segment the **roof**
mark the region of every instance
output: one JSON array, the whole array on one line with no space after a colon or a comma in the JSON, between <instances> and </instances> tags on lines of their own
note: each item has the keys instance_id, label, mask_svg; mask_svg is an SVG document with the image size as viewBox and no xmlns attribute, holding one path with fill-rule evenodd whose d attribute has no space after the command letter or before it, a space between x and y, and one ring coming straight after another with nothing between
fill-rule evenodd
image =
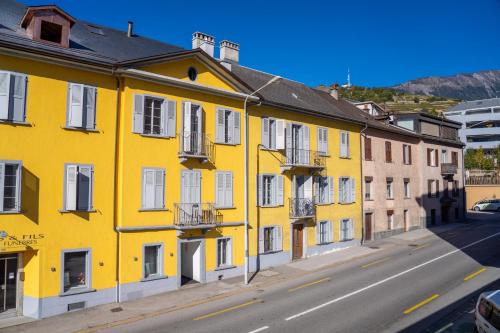
<instances>
[{"instance_id":1,"label":"roof","mask_svg":"<svg viewBox=\"0 0 500 333\"><path fill-rule=\"evenodd\" d=\"M31 6L27 7L25 14L21 20L21 25L24 29L28 23L31 19L35 12L36 11L44 10L47 11L53 11L54 13L58 13L59 15L64 17L64 18L70 22L71 26L75 23L75 19L70 15L57 6L55 5L45 5L40 6Z\"/></svg>"},{"instance_id":2,"label":"roof","mask_svg":"<svg viewBox=\"0 0 500 333\"><path fill-rule=\"evenodd\" d=\"M462 125L462 123L446 118L442 116L437 116L427 112L419 111L415 111L413 112L392 112L391 114L395 115L399 117L412 116L416 116L419 118L429 118L440 122L453 127L460 128Z\"/></svg>"},{"instance_id":3,"label":"roof","mask_svg":"<svg viewBox=\"0 0 500 333\"><path fill-rule=\"evenodd\" d=\"M489 99L486 99L470 101L466 101L458 104L447 109L445 112L454 111L462 111L471 109L486 108L496 107L500 107L500 98L493 98Z\"/></svg>"},{"instance_id":4,"label":"roof","mask_svg":"<svg viewBox=\"0 0 500 333\"><path fill-rule=\"evenodd\" d=\"M140 36L127 37L127 32L75 19L75 23L71 29L69 48L65 48L58 46L32 40L27 36L25 31L21 26L22 20L28 9L37 7L28 7L14 0L0 0L0 46L4 44L10 47L16 46L22 49L34 50L64 57L64 56L79 60L106 65L111 65L136 59L177 53L187 51L180 47Z\"/></svg>"}]
</instances>

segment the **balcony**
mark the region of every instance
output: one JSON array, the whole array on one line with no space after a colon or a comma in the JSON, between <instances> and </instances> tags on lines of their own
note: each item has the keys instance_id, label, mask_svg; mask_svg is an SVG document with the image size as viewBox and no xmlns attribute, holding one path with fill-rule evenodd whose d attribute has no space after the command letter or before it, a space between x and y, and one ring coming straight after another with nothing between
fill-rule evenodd
<instances>
[{"instance_id":1,"label":"balcony","mask_svg":"<svg viewBox=\"0 0 500 333\"><path fill-rule=\"evenodd\" d=\"M452 163L441 163L441 174L444 176L452 176L456 174L457 174L457 165L456 165Z\"/></svg>"},{"instance_id":2,"label":"balcony","mask_svg":"<svg viewBox=\"0 0 500 333\"><path fill-rule=\"evenodd\" d=\"M181 162L185 162L189 159L197 159L203 162L209 161L213 162L214 152L214 144L209 138L206 134L199 132L184 132L180 134L179 145L180 143L179 152L179 158L181 158Z\"/></svg>"},{"instance_id":3,"label":"balcony","mask_svg":"<svg viewBox=\"0 0 500 333\"><path fill-rule=\"evenodd\" d=\"M326 157L322 155L317 151L301 149L290 148L286 148L285 153L282 157L281 164L282 171L287 171L296 168L323 169L325 168L326 164Z\"/></svg>"},{"instance_id":4,"label":"balcony","mask_svg":"<svg viewBox=\"0 0 500 333\"><path fill-rule=\"evenodd\" d=\"M174 225L187 229L192 228L210 228L221 224L221 215L217 213L214 203L174 203Z\"/></svg>"},{"instance_id":5,"label":"balcony","mask_svg":"<svg viewBox=\"0 0 500 333\"><path fill-rule=\"evenodd\" d=\"M310 218L314 218L316 214L316 210L315 205L313 199L305 198L290 198L290 218L295 219Z\"/></svg>"}]
</instances>

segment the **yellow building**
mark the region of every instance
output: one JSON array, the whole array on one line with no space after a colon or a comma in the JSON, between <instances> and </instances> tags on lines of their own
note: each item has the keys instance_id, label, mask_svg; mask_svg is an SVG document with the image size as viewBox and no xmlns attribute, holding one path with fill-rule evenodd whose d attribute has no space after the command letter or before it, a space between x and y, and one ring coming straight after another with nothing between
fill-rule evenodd
<instances>
[{"instance_id":1,"label":"yellow building","mask_svg":"<svg viewBox=\"0 0 500 333\"><path fill-rule=\"evenodd\" d=\"M361 238L361 194L360 132L364 122L350 104L329 93L309 88L293 81L282 79L267 85L273 76L238 65L239 46L227 40L220 43L220 60L213 58L214 38L201 33L193 34L193 51L134 35L131 23L126 33L76 20L56 6L27 7L12 0L0 2L2 21L0 28L0 265L0 315L23 315L38 318L105 303L128 300L178 288L187 283L213 281L244 274L246 261L251 271L357 244Z\"/></svg>"}]
</instances>

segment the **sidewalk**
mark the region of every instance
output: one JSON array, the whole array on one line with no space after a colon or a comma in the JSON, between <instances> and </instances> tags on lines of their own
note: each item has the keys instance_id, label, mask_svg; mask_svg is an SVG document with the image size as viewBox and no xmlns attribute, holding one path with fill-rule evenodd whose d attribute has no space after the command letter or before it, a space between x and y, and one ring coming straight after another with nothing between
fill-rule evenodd
<instances>
[{"instance_id":1,"label":"sidewalk","mask_svg":"<svg viewBox=\"0 0 500 333\"><path fill-rule=\"evenodd\" d=\"M211 283L186 286L179 290L121 303L112 303L26 323L26 318L22 317L10 320L9 324L14 326L0 329L1 333L20 332L41 332L45 331L53 333L74 332L84 333L96 332L107 327L112 327L154 317L171 312L254 290L277 283L286 279L293 279L327 267L338 265L358 258L367 256L382 250L388 246L373 247L363 246L354 246L326 254L307 258L259 272L253 277L249 285L243 284L243 276ZM465 224L450 225L435 227L430 230L425 229L417 230L387 238L385 245L391 242L410 241L449 231L459 227L465 226Z\"/></svg>"}]
</instances>

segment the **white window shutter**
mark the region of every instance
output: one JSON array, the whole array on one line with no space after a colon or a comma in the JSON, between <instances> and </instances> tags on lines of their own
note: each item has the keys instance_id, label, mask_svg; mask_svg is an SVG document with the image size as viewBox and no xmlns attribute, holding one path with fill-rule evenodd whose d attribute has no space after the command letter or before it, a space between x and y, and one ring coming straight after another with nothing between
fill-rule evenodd
<instances>
[{"instance_id":1,"label":"white window shutter","mask_svg":"<svg viewBox=\"0 0 500 333\"><path fill-rule=\"evenodd\" d=\"M166 135L170 137L175 137L176 135L176 101L171 100L167 100L167 131Z\"/></svg>"},{"instance_id":2,"label":"white window shutter","mask_svg":"<svg viewBox=\"0 0 500 333\"><path fill-rule=\"evenodd\" d=\"M225 177L224 205L227 207L232 207L233 205L233 183L232 174L231 172L227 172L224 177Z\"/></svg>"},{"instance_id":3,"label":"white window shutter","mask_svg":"<svg viewBox=\"0 0 500 333\"><path fill-rule=\"evenodd\" d=\"M291 155L292 143L292 123L286 123L285 140L286 151L286 155Z\"/></svg>"},{"instance_id":4,"label":"white window shutter","mask_svg":"<svg viewBox=\"0 0 500 333\"><path fill-rule=\"evenodd\" d=\"M5 169L5 165L4 163L0 163L0 212L2 212L4 208L3 209L4 195L4 187Z\"/></svg>"},{"instance_id":5,"label":"white window shutter","mask_svg":"<svg viewBox=\"0 0 500 333\"><path fill-rule=\"evenodd\" d=\"M260 206L262 206L263 202L263 175L259 175L261 174L257 175L257 204Z\"/></svg>"},{"instance_id":6,"label":"white window shutter","mask_svg":"<svg viewBox=\"0 0 500 333\"><path fill-rule=\"evenodd\" d=\"M83 85L79 84L69 83L68 90L68 100L69 98L68 107L69 107L68 112L68 126L75 127L83 127L83 106L84 90Z\"/></svg>"},{"instance_id":7,"label":"white window shutter","mask_svg":"<svg viewBox=\"0 0 500 333\"><path fill-rule=\"evenodd\" d=\"M276 204L282 206L280 205L284 205L284 176L278 175L277 177L276 175L277 183L277 191Z\"/></svg>"},{"instance_id":8,"label":"white window shutter","mask_svg":"<svg viewBox=\"0 0 500 333\"><path fill-rule=\"evenodd\" d=\"M134 97L133 119L133 132L136 133L143 133L144 129L144 97L143 95L135 94Z\"/></svg>"},{"instance_id":9,"label":"white window shutter","mask_svg":"<svg viewBox=\"0 0 500 333\"><path fill-rule=\"evenodd\" d=\"M77 207L78 210L89 210L90 208L91 185L91 181L92 171L90 166L78 166L78 181L77 190L78 194Z\"/></svg>"},{"instance_id":10,"label":"white window shutter","mask_svg":"<svg viewBox=\"0 0 500 333\"><path fill-rule=\"evenodd\" d=\"M350 178L350 202L353 203L355 202L356 190L355 182L355 178Z\"/></svg>"},{"instance_id":11,"label":"white window shutter","mask_svg":"<svg viewBox=\"0 0 500 333\"><path fill-rule=\"evenodd\" d=\"M77 206L77 195L78 167L75 165L68 165L66 168L66 182L65 209L69 211L76 210Z\"/></svg>"},{"instance_id":12,"label":"white window shutter","mask_svg":"<svg viewBox=\"0 0 500 333\"><path fill-rule=\"evenodd\" d=\"M343 203L344 197L344 189L345 191L343 184L343 178L341 177L339 177L339 195L338 201L339 203Z\"/></svg>"},{"instance_id":13,"label":"white window shutter","mask_svg":"<svg viewBox=\"0 0 500 333\"><path fill-rule=\"evenodd\" d=\"M354 239L354 225L352 217L350 220L349 218L349 239Z\"/></svg>"},{"instance_id":14,"label":"white window shutter","mask_svg":"<svg viewBox=\"0 0 500 333\"><path fill-rule=\"evenodd\" d=\"M321 244L321 221L318 221L316 225L316 244Z\"/></svg>"},{"instance_id":15,"label":"white window shutter","mask_svg":"<svg viewBox=\"0 0 500 333\"><path fill-rule=\"evenodd\" d=\"M282 227L280 226L276 226L273 231L275 232L274 238L275 240L274 244L275 246L275 251L281 251L282 249Z\"/></svg>"},{"instance_id":16,"label":"white window shutter","mask_svg":"<svg viewBox=\"0 0 500 333\"><path fill-rule=\"evenodd\" d=\"M183 130L182 134L184 151L190 151L191 149L191 113L192 111L191 106L191 102L184 102L183 105Z\"/></svg>"},{"instance_id":17,"label":"white window shutter","mask_svg":"<svg viewBox=\"0 0 500 333\"><path fill-rule=\"evenodd\" d=\"M328 221L327 225L328 229L327 227L328 233L328 240L329 242L333 242L333 226L331 221Z\"/></svg>"},{"instance_id":18,"label":"white window shutter","mask_svg":"<svg viewBox=\"0 0 500 333\"><path fill-rule=\"evenodd\" d=\"M27 80L27 76L23 75L16 74L12 74L11 77L12 87L11 85L12 91L12 118L14 121L23 122L25 121L25 114L26 96Z\"/></svg>"},{"instance_id":19,"label":"white window shutter","mask_svg":"<svg viewBox=\"0 0 500 333\"><path fill-rule=\"evenodd\" d=\"M327 178L328 180L328 203L334 203L334 177L331 177L331 176Z\"/></svg>"},{"instance_id":20,"label":"white window shutter","mask_svg":"<svg viewBox=\"0 0 500 333\"><path fill-rule=\"evenodd\" d=\"M215 173L216 199L216 206L220 207L224 206L224 174L221 172L217 172Z\"/></svg>"},{"instance_id":21,"label":"white window shutter","mask_svg":"<svg viewBox=\"0 0 500 333\"><path fill-rule=\"evenodd\" d=\"M9 119L9 104L10 84L10 74L7 72L0 72L0 119L5 120Z\"/></svg>"},{"instance_id":22,"label":"white window shutter","mask_svg":"<svg viewBox=\"0 0 500 333\"><path fill-rule=\"evenodd\" d=\"M346 141L345 132L341 131L340 134L340 156L342 157L346 157Z\"/></svg>"},{"instance_id":23,"label":"white window shutter","mask_svg":"<svg viewBox=\"0 0 500 333\"><path fill-rule=\"evenodd\" d=\"M281 119L277 119L279 120L276 120L276 149L285 149L285 130L286 126L285 125L285 121Z\"/></svg>"},{"instance_id":24,"label":"white window shutter","mask_svg":"<svg viewBox=\"0 0 500 333\"><path fill-rule=\"evenodd\" d=\"M142 208L151 209L149 208L154 208L154 201L155 185L154 187L155 179L155 175L154 170L148 169L144 169L143 172L143 189Z\"/></svg>"},{"instance_id":25,"label":"white window shutter","mask_svg":"<svg viewBox=\"0 0 500 333\"><path fill-rule=\"evenodd\" d=\"M350 147L349 132L345 132L346 144L345 143L346 148L345 149L346 151L345 156L348 157L350 156Z\"/></svg>"},{"instance_id":26,"label":"white window shutter","mask_svg":"<svg viewBox=\"0 0 500 333\"><path fill-rule=\"evenodd\" d=\"M224 143L225 139L224 137L225 123L225 114L223 109L217 107L216 112L216 133L215 142L218 143Z\"/></svg>"},{"instance_id":27,"label":"white window shutter","mask_svg":"<svg viewBox=\"0 0 500 333\"><path fill-rule=\"evenodd\" d=\"M323 150L325 154L328 154L328 130L329 129L325 128L323 130Z\"/></svg>"},{"instance_id":28,"label":"white window shutter","mask_svg":"<svg viewBox=\"0 0 500 333\"><path fill-rule=\"evenodd\" d=\"M320 176L314 176L313 181L313 191L314 199L315 203L320 203Z\"/></svg>"},{"instance_id":29,"label":"white window shutter","mask_svg":"<svg viewBox=\"0 0 500 333\"><path fill-rule=\"evenodd\" d=\"M155 201L154 207L157 208L164 208L165 206L164 198L165 188L165 174L164 170L160 169L156 170L155 171L155 186L154 203Z\"/></svg>"},{"instance_id":30,"label":"white window shutter","mask_svg":"<svg viewBox=\"0 0 500 333\"><path fill-rule=\"evenodd\" d=\"M304 198L307 199L313 199L313 181L312 176L304 176Z\"/></svg>"},{"instance_id":31,"label":"white window shutter","mask_svg":"<svg viewBox=\"0 0 500 333\"><path fill-rule=\"evenodd\" d=\"M84 86L84 106L83 108L85 123L83 124L86 129L95 129L96 104L97 91L95 87Z\"/></svg>"},{"instance_id":32,"label":"white window shutter","mask_svg":"<svg viewBox=\"0 0 500 333\"><path fill-rule=\"evenodd\" d=\"M309 164L310 162L310 151L309 153L310 147L310 129L308 126L304 125L303 126L304 135L303 133L304 144L303 142L304 155L305 159L300 161L302 162L302 161L306 164Z\"/></svg>"},{"instance_id":33,"label":"white window shutter","mask_svg":"<svg viewBox=\"0 0 500 333\"><path fill-rule=\"evenodd\" d=\"M259 253L264 253L264 248L265 250L264 243L264 228L259 228L258 231L259 249Z\"/></svg>"},{"instance_id":34,"label":"white window shutter","mask_svg":"<svg viewBox=\"0 0 500 333\"><path fill-rule=\"evenodd\" d=\"M269 119L267 118L262 118L261 125L261 144L267 148L271 148L269 146L269 134L270 136L269 129Z\"/></svg>"},{"instance_id":35,"label":"white window shutter","mask_svg":"<svg viewBox=\"0 0 500 333\"><path fill-rule=\"evenodd\" d=\"M232 112L233 116L234 129L233 134L233 144L240 144L241 140L241 116L239 112Z\"/></svg>"},{"instance_id":36,"label":"white window shutter","mask_svg":"<svg viewBox=\"0 0 500 333\"><path fill-rule=\"evenodd\" d=\"M168 124L168 119L167 100L165 99L164 98L161 104L160 123L160 135L165 137L167 136Z\"/></svg>"}]
</instances>

